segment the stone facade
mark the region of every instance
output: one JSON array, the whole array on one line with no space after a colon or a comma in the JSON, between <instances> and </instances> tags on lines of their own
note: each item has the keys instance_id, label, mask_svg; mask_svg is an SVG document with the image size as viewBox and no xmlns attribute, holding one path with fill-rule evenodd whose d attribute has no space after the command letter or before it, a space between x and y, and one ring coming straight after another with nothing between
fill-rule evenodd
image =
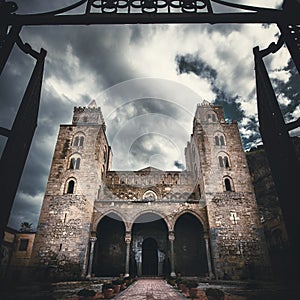
<instances>
[{"instance_id":1,"label":"stone facade","mask_svg":"<svg viewBox=\"0 0 300 300\"><path fill-rule=\"evenodd\" d=\"M185 150L186 160L186 171L164 171L150 167L136 171L111 171L112 153L105 134L105 126L101 111L94 101L87 107L74 108L73 121L71 125L61 125L59 133L42 208L31 261L32 268L42 268L46 276L69 278L100 276L116 276L122 273L134 275L175 275L179 272L185 275L195 275L204 277L241 279L270 276L267 250L250 175L236 122L227 123L224 118L222 107L212 105L205 101L197 106L193 127L193 132Z\"/></svg>"}]
</instances>

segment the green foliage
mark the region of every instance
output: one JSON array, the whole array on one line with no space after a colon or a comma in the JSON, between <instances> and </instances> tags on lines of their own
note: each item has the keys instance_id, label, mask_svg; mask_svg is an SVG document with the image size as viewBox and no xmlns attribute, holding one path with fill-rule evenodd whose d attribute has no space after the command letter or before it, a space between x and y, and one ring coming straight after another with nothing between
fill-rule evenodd
<instances>
[{"instance_id":1,"label":"green foliage","mask_svg":"<svg viewBox=\"0 0 300 300\"><path fill-rule=\"evenodd\" d=\"M32 232L32 223L26 222L22 222L21 225L20 230L18 231L23 232Z\"/></svg>"}]
</instances>

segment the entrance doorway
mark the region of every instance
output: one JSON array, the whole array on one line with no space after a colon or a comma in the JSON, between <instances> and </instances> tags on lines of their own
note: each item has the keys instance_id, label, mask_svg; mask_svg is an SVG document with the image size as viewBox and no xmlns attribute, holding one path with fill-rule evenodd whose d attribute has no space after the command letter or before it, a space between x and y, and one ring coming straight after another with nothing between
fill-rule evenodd
<instances>
[{"instance_id":1,"label":"entrance doorway","mask_svg":"<svg viewBox=\"0 0 300 300\"><path fill-rule=\"evenodd\" d=\"M142 248L142 273L143 275L152 276L157 276L158 274L158 249L156 240L152 238L148 238L143 241Z\"/></svg>"},{"instance_id":2,"label":"entrance doorway","mask_svg":"<svg viewBox=\"0 0 300 300\"><path fill-rule=\"evenodd\" d=\"M124 223L119 216L113 213L111 213L102 218L97 227L97 236L98 236L95 248L93 266L93 272L95 276L104 277L108 276L111 277L119 276L120 273L124 273L125 267L125 255L126 251L125 236L125 227Z\"/></svg>"},{"instance_id":3,"label":"entrance doorway","mask_svg":"<svg viewBox=\"0 0 300 300\"><path fill-rule=\"evenodd\" d=\"M175 256L175 267L176 271L181 273L186 276L206 276L208 269L206 251L204 237L204 231L203 226L197 218L193 215L189 213L185 213L177 219L174 230L175 232L175 240L174 244Z\"/></svg>"},{"instance_id":4,"label":"entrance doorway","mask_svg":"<svg viewBox=\"0 0 300 300\"><path fill-rule=\"evenodd\" d=\"M140 276L161 276L167 274L170 272L168 240L168 228L165 221L157 214L150 212L145 212L145 213L136 218L132 227L132 235L130 259L130 274Z\"/></svg>"}]
</instances>

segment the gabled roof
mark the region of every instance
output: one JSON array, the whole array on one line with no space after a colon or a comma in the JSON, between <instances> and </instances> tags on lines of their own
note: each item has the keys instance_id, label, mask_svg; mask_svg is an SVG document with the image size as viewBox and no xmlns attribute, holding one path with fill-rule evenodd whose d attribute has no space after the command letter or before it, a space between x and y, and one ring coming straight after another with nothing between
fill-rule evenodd
<instances>
[{"instance_id":1,"label":"gabled roof","mask_svg":"<svg viewBox=\"0 0 300 300\"><path fill-rule=\"evenodd\" d=\"M165 171L149 166L148 167L135 171L137 172L163 172Z\"/></svg>"}]
</instances>

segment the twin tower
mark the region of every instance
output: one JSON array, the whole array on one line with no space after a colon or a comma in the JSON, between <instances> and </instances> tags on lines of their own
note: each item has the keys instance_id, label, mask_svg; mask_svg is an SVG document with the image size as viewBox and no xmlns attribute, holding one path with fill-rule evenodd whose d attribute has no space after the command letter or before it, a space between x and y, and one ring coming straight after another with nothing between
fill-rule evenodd
<instances>
[{"instance_id":1,"label":"twin tower","mask_svg":"<svg viewBox=\"0 0 300 300\"><path fill-rule=\"evenodd\" d=\"M206 101L197 105L191 138L185 150L186 166L185 171L167 171L149 167L134 171L111 171L112 153L105 131L107 129L100 109L94 100L89 106L74 108L72 125L61 125L56 145L49 177L42 207L30 264L34 270L39 269L39 274L56 279L71 279L114 276L121 274L142 276L181 275L211 278L252 279L270 275L267 250L252 183L236 122L227 123L221 106L212 105Z\"/></svg>"}]
</instances>

